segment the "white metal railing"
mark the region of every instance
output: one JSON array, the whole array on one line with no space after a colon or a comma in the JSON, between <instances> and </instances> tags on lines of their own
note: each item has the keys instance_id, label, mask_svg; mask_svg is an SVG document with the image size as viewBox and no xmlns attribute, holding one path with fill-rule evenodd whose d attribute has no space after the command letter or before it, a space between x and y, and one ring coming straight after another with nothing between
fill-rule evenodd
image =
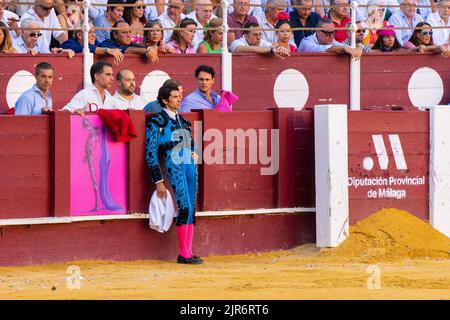
<instances>
[{"instance_id":1,"label":"white metal railing","mask_svg":"<svg viewBox=\"0 0 450 320\"><path fill-rule=\"evenodd\" d=\"M226 19L229 6L234 6L234 4L230 4L225 0L221 0L220 5L223 13L222 24L223 35L222 42L221 58L222 89L231 91L232 87L232 56L228 49L228 43L227 34L229 31L242 30L247 30L244 28L230 28ZM83 50L83 83L85 88L91 82L89 70L93 63L93 55L89 50L89 45L88 41L90 25L89 24L89 10L92 6L99 7L104 7L119 6L126 7L135 6L135 4L112 4L96 3L90 0L83 0L82 4L83 12L83 22L82 27L84 43ZM350 110L360 110L360 61L355 59L350 59ZM375 5L359 5L354 1L350 3L351 17L351 23L350 27L336 27L335 30L351 30L351 47L356 48L356 35L357 29L356 20L357 16L356 13L359 8L368 8ZM301 5L264 5L263 8L274 7L309 8L309 6ZM342 4L328 5L320 4L313 7L329 8L343 6L348 6L348 4ZM321 30L321 28L304 27L302 28L292 28L292 31L302 30L304 31L308 30L312 31ZM405 5L402 4L398 5L377 5L377 7L392 8L400 8ZM440 5L436 4L434 5L413 5L417 8L436 8ZM395 27L390 29L398 30L413 29L420 29L413 27ZM273 31L273 29L263 28L254 28L260 31ZM433 29L450 28L446 26L432 26ZM144 3L139 6L159 6L159 4L146 4ZM367 30L382 30L386 28L363 28ZM98 30L111 30L119 28L95 28ZM261 7L260 5L254 4L249 4L249 7ZM177 30L177 28L162 28L162 30ZM35 2L22 2L19 4L34 4ZM39 28L43 30L56 30L53 28ZM72 4L80 5L79 3L73 2ZM196 4L199 5L208 5L206 4Z\"/></svg>"}]
</instances>

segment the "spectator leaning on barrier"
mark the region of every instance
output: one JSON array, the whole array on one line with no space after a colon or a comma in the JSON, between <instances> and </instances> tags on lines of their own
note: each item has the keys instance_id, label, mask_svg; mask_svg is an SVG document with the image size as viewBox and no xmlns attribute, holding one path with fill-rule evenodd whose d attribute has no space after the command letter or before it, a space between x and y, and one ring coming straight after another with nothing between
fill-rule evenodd
<instances>
[{"instance_id":1,"label":"spectator leaning on barrier","mask_svg":"<svg viewBox=\"0 0 450 320\"><path fill-rule=\"evenodd\" d=\"M197 53L222 53L222 40L223 34L222 23L222 19L218 18L213 18L208 24L206 30L203 42L199 45L197 49Z\"/></svg>"},{"instance_id":2,"label":"spectator leaning on barrier","mask_svg":"<svg viewBox=\"0 0 450 320\"><path fill-rule=\"evenodd\" d=\"M427 19L427 22L433 27L446 27L448 28L436 29L433 30L433 37L435 45L449 45L450 43L450 0L440 0L438 7L438 11L430 14Z\"/></svg>"},{"instance_id":3,"label":"spectator leaning on barrier","mask_svg":"<svg viewBox=\"0 0 450 320\"><path fill-rule=\"evenodd\" d=\"M195 35L194 42L194 46L196 50L199 45L204 39L204 33L205 35L204 29L213 18L218 18L213 13L213 8L211 0L195 0L194 11L187 15L186 17L193 19L197 24L197 28L204 28L202 29L197 29Z\"/></svg>"},{"instance_id":4,"label":"spectator leaning on barrier","mask_svg":"<svg viewBox=\"0 0 450 320\"><path fill-rule=\"evenodd\" d=\"M433 31L430 24L426 22L421 22L416 25L418 29L414 30L413 34L409 40L405 43L403 47L412 51L422 52L432 52L439 53L446 57L450 56L450 47L446 47L445 45L435 45L433 42Z\"/></svg>"},{"instance_id":5,"label":"spectator leaning on barrier","mask_svg":"<svg viewBox=\"0 0 450 320\"><path fill-rule=\"evenodd\" d=\"M320 15L312 11L313 1L311 0L292 0L293 4L300 6L305 6L302 8L297 8L290 12L290 21L292 28L317 28L318 23L321 19ZM304 38L314 34L315 30L294 30L294 37L295 43L298 47Z\"/></svg>"},{"instance_id":6,"label":"spectator leaning on barrier","mask_svg":"<svg viewBox=\"0 0 450 320\"><path fill-rule=\"evenodd\" d=\"M68 111L83 116L85 111L95 112L99 109L108 108L108 104L103 104L112 96L108 91L114 81L112 65L108 62L100 61L92 65L90 69L90 73L92 84L80 91L71 99L69 103L62 108L63 111Z\"/></svg>"},{"instance_id":7,"label":"spectator leaning on barrier","mask_svg":"<svg viewBox=\"0 0 450 320\"><path fill-rule=\"evenodd\" d=\"M213 109L220 102L220 97L217 93L212 90L213 84L214 86L215 71L212 67L204 65L200 65L195 71L195 75L198 87L195 91L185 97L181 105L180 112L190 112L194 109Z\"/></svg>"},{"instance_id":8,"label":"spectator leaning on barrier","mask_svg":"<svg viewBox=\"0 0 450 320\"><path fill-rule=\"evenodd\" d=\"M169 42L167 44L169 48L175 50L175 53L180 54L196 54L196 49L194 46L194 39L196 31L196 26L197 26L195 21L189 18L182 19L176 27L182 30L174 30L171 37Z\"/></svg>"},{"instance_id":9,"label":"spectator leaning on barrier","mask_svg":"<svg viewBox=\"0 0 450 320\"><path fill-rule=\"evenodd\" d=\"M46 28L61 29L61 26L57 17L55 11L53 7L53 0L37 0L34 6L29 8L22 16L20 22L21 27L23 28L23 21L27 19L33 19L39 23L40 28ZM50 46L52 35L60 44L68 40L68 36L67 31L57 30L42 30L42 36L45 47L49 48L50 50Z\"/></svg>"},{"instance_id":10,"label":"spectator leaning on barrier","mask_svg":"<svg viewBox=\"0 0 450 320\"><path fill-rule=\"evenodd\" d=\"M4 9L5 5L4 0L0 0L0 21L4 23L10 30L10 35L12 39L17 37L20 36L20 29L18 23L20 20L19 16L12 12L8 10Z\"/></svg>"},{"instance_id":11,"label":"spectator leaning on barrier","mask_svg":"<svg viewBox=\"0 0 450 320\"><path fill-rule=\"evenodd\" d=\"M114 26L117 22L122 21L123 14L124 10L124 0L108 0L107 5L116 5L107 7L105 14L98 17L93 21L95 27L97 28L96 33L96 37L99 42L102 42L110 38L110 30L106 30L106 28L110 28ZM105 28L105 30L101 30L98 28Z\"/></svg>"},{"instance_id":12,"label":"spectator leaning on barrier","mask_svg":"<svg viewBox=\"0 0 450 320\"><path fill-rule=\"evenodd\" d=\"M262 31L259 30L260 28L258 24L249 22L243 27L250 30L245 30L244 36L239 39L235 40L230 46L230 51L234 53L245 52L250 52L262 54L267 55L272 55L280 57L290 56L290 50L283 47L275 47L270 43L262 39Z\"/></svg>"},{"instance_id":13,"label":"spectator leaning on barrier","mask_svg":"<svg viewBox=\"0 0 450 320\"><path fill-rule=\"evenodd\" d=\"M156 100L152 101L149 103L144 107L144 111L147 113L157 113L162 111L163 109L158 100L157 98ZM164 82L162 87L177 87L180 95L180 99L184 98L183 97L183 91L182 84L180 81L173 79L169 79Z\"/></svg>"},{"instance_id":14,"label":"spectator leaning on barrier","mask_svg":"<svg viewBox=\"0 0 450 320\"><path fill-rule=\"evenodd\" d=\"M378 37L377 40L373 46L372 49L373 52L390 52L405 51L400 44L395 35L395 31L392 29L387 29L385 30L377 30ZM389 25L388 26L389 28L393 28L395 26Z\"/></svg>"},{"instance_id":15,"label":"spectator leaning on barrier","mask_svg":"<svg viewBox=\"0 0 450 320\"><path fill-rule=\"evenodd\" d=\"M17 53L16 49L11 45L13 45L11 37L8 28L6 24L0 21L0 53Z\"/></svg>"},{"instance_id":16,"label":"spectator leaning on barrier","mask_svg":"<svg viewBox=\"0 0 450 320\"><path fill-rule=\"evenodd\" d=\"M423 21L423 19L420 15L416 13L417 6L417 0L399 0L401 10L391 16L388 22L390 26L391 25L396 27L409 28L411 29L399 29L395 30L395 34L398 41L401 47L412 35L414 26Z\"/></svg>"},{"instance_id":17,"label":"spectator leaning on barrier","mask_svg":"<svg viewBox=\"0 0 450 320\"><path fill-rule=\"evenodd\" d=\"M364 36L364 35L366 31L363 26L362 27L361 21L356 21L357 28L356 37L355 36L356 42L356 47L360 47L363 51L365 53L369 53L372 51L371 48L363 44ZM352 31L350 30L346 30L347 32L347 38L342 44L346 46L351 47L351 43ZM348 28L352 27L351 26L351 22L348 22L346 26Z\"/></svg>"},{"instance_id":18,"label":"spectator leaning on barrier","mask_svg":"<svg viewBox=\"0 0 450 320\"><path fill-rule=\"evenodd\" d=\"M332 6L327 16L323 17L325 18L328 17L333 23L336 28L341 28L345 27L347 23L352 20L348 17L349 13L349 5L348 0L331 0L330 3ZM346 30L335 30L335 40L339 42L343 42L347 38L347 34Z\"/></svg>"},{"instance_id":19,"label":"spectator leaning on barrier","mask_svg":"<svg viewBox=\"0 0 450 320\"><path fill-rule=\"evenodd\" d=\"M180 0L168 0L167 7L163 14L161 14L158 18L161 22L164 28L174 28L178 25L181 20L185 18L185 16L182 12L183 8L183 2ZM164 44L165 43L169 42L173 32L173 30L165 30L163 40Z\"/></svg>"},{"instance_id":20,"label":"spectator leaning on barrier","mask_svg":"<svg viewBox=\"0 0 450 320\"><path fill-rule=\"evenodd\" d=\"M273 43L277 41L275 32L275 28L274 26L277 20L277 15L282 12L284 12L284 4L285 4L284 0L267 0L267 6L264 12L261 11L256 17L261 28L266 29L271 29L274 31L268 30L263 31L263 40L268 42Z\"/></svg>"},{"instance_id":21,"label":"spectator leaning on barrier","mask_svg":"<svg viewBox=\"0 0 450 320\"><path fill-rule=\"evenodd\" d=\"M35 74L36 84L30 89L24 92L15 103L15 115L37 115L50 112L52 111L52 99L50 89L52 85L54 70L51 64L44 62L42 62L35 66Z\"/></svg>"},{"instance_id":22,"label":"spectator leaning on barrier","mask_svg":"<svg viewBox=\"0 0 450 320\"><path fill-rule=\"evenodd\" d=\"M162 30L163 27L161 22L158 20L150 20L145 26L144 36L144 43L146 47L150 46L154 48L159 53L176 53L175 49L170 48L168 45L163 43L164 30Z\"/></svg>"},{"instance_id":23,"label":"spectator leaning on barrier","mask_svg":"<svg viewBox=\"0 0 450 320\"><path fill-rule=\"evenodd\" d=\"M133 43L142 45L144 42L144 27L147 21L144 15L144 8L142 0L126 0L126 4L132 4L136 5L132 7L130 6L125 7L123 15L123 19L130 25L132 34L132 41Z\"/></svg>"},{"instance_id":24,"label":"spectator leaning on barrier","mask_svg":"<svg viewBox=\"0 0 450 320\"><path fill-rule=\"evenodd\" d=\"M111 30L111 34L110 38L104 41L99 44L100 47L105 48L105 53L108 53L106 48L113 49L120 49L122 53L134 53L144 55L153 62L158 61L158 57L156 48L150 47L145 47L136 45L131 42L131 31L129 25L124 21L119 21L114 24L113 28L118 28L118 30Z\"/></svg>"},{"instance_id":25,"label":"spectator leaning on barrier","mask_svg":"<svg viewBox=\"0 0 450 320\"><path fill-rule=\"evenodd\" d=\"M255 17L248 14L248 11L250 0L238 0L234 2L235 8L233 12L227 15L227 20L229 28L243 28L245 24L250 23L259 23ZM233 41L242 37L245 31L241 30L230 30L227 35L228 44L230 45Z\"/></svg>"},{"instance_id":26,"label":"spectator leaning on barrier","mask_svg":"<svg viewBox=\"0 0 450 320\"><path fill-rule=\"evenodd\" d=\"M276 34L277 41L273 43L273 47L284 47L292 53L297 52L297 47L292 44L292 32L288 13L282 12L278 15L278 19L275 24Z\"/></svg>"},{"instance_id":27,"label":"spectator leaning on barrier","mask_svg":"<svg viewBox=\"0 0 450 320\"><path fill-rule=\"evenodd\" d=\"M334 39L335 30L334 27L334 23L330 19L326 18L319 22L318 27L323 29L317 31L316 33L302 40L298 49L299 52L326 52L345 53L349 54L352 58L359 59L362 54L362 50L360 47L356 48L351 48L342 44Z\"/></svg>"},{"instance_id":28,"label":"spectator leaning on barrier","mask_svg":"<svg viewBox=\"0 0 450 320\"><path fill-rule=\"evenodd\" d=\"M142 110L146 104L146 102L144 98L136 94L135 93L136 85L134 73L128 69L122 69L117 73L116 78L118 85L118 91L109 99L107 103L109 108L114 109L120 109L124 110L128 109L133 110Z\"/></svg>"},{"instance_id":29,"label":"spectator leaning on barrier","mask_svg":"<svg viewBox=\"0 0 450 320\"><path fill-rule=\"evenodd\" d=\"M43 39L43 34L40 30L38 22L32 18L28 18L21 21L21 26L25 29L21 31L21 36L13 40L13 46L17 53L30 53L35 56L38 53L50 53L50 49L46 45Z\"/></svg>"},{"instance_id":30,"label":"spectator leaning on barrier","mask_svg":"<svg viewBox=\"0 0 450 320\"><path fill-rule=\"evenodd\" d=\"M118 64L123 61L124 57L120 49L102 48L96 40L96 36L94 27L92 23L89 23L90 28L88 34L89 49L91 53L94 53L98 55L110 55L114 58L114 63ZM60 48L66 49L70 49L77 53L82 53L84 48L84 36L82 30L78 30L74 32L73 37L62 44Z\"/></svg>"}]
</instances>

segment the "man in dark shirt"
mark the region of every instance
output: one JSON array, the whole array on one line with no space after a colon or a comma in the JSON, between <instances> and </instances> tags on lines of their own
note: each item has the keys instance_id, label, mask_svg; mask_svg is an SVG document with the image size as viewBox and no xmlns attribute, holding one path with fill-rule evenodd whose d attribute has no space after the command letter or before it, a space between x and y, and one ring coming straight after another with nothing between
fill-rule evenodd
<instances>
[{"instance_id":1,"label":"man in dark shirt","mask_svg":"<svg viewBox=\"0 0 450 320\"><path fill-rule=\"evenodd\" d=\"M119 21L114 24L113 28L118 28L118 30L111 30L110 38L100 43L99 46L106 49L106 48L113 49L120 49L122 53L132 53L141 54L145 56L153 62L158 61L157 49L151 46L147 47L136 45L132 42L132 38L131 29L128 23L124 21Z\"/></svg>"},{"instance_id":2,"label":"man in dark shirt","mask_svg":"<svg viewBox=\"0 0 450 320\"><path fill-rule=\"evenodd\" d=\"M124 57L120 49L110 49L101 47L96 39L96 35L94 27L92 23L89 23L90 27L88 35L89 51L96 54L101 55L112 55L116 64L120 63ZM82 30L78 30L74 32L73 38L72 38L64 42L61 46L62 49L70 49L77 53L82 53L84 48L84 36Z\"/></svg>"},{"instance_id":3,"label":"man in dark shirt","mask_svg":"<svg viewBox=\"0 0 450 320\"><path fill-rule=\"evenodd\" d=\"M312 11L313 1L311 0L292 0L292 4L300 6L305 6L305 8L297 8L290 12L290 19L292 28L302 28L307 27L316 28L318 23L321 19L320 15ZM297 46L298 47L302 39L313 34L316 30L298 30L294 32L294 39Z\"/></svg>"}]
</instances>

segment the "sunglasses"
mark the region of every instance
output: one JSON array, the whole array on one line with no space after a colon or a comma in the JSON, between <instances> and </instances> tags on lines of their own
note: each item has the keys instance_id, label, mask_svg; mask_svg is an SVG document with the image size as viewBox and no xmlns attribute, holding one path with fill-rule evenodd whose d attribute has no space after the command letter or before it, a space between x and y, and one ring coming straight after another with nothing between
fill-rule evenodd
<instances>
[{"instance_id":1,"label":"sunglasses","mask_svg":"<svg viewBox=\"0 0 450 320\"><path fill-rule=\"evenodd\" d=\"M420 33L424 36L428 36L426 35L432 36L433 32L434 31L423 31Z\"/></svg>"},{"instance_id":2,"label":"sunglasses","mask_svg":"<svg viewBox=\"0 0 450 320\"><path fill-rule=\"evenodd\" d=\"M144 6L136 6L133 8L140 9L144 9Z\"/></svg>"},{"instance_id":3,"label":"sunglasses","mask_svg":"<svg viewBox=\"0 0 450 320\"><path fill-rule=\"evenodd\" d=\"M30 33L29 36L32 37L41 37L42 35L42 33L38 33L32 32L34 33Z\"/></svg>"},{"instance_id":4,"label":"sunglasses","mask_svg":"<svg viewBox=\"0 0 450 320\"><path fill-rule=\"evenodd\" d=\"M334 36L336 31L327 31L319 30L327 36Z\"/></svg>"},{"instance_id":5,"label":"sunglasses","mask_svg":"<svg viewBox=\"0 0 450 320\"><path fill-rule=\"evenodd\" d=\"M366 29L359 29L355 32L358 33L365 33L366 31Z\"/></svg>"}]
</instances>

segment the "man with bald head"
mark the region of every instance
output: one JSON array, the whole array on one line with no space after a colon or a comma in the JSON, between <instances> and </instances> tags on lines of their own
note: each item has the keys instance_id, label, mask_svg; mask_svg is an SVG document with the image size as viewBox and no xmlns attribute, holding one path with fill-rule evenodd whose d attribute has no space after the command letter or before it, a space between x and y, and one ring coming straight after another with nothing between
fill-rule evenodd
<instances>
[{"instance_id":1,"label":"man with bald head","mask_svg":"<svg viewBox=\"0 0 450 320\"><path fill-rule=\"evenodd\" d=\"M144 98L136 94L135 95L136 83L134 73L128 69L122 69L117 73L116 78L118 86L118 90L110 99L107 103L109 108L114 109L119 109L124 110L128 109L133 110L141 110L145 107L147 103Z\"/></svg>"},{"instance_id":2,"label":"man with bald head","mask_svg":"<svg viewBox=\"0 0 450 320\"><path fill-rule=\"evenodd\" d=\"M47 28L62 29L58 19L53 6L53 0L36 0L34 6L30 7L21 17L20 24L26 19L34 19L39 24L40 28ZM67 31L57 30L42 30L42 36L44 44L48 49L50 46L52 36L61 44L68 40L68 35Z\"/></svg>"},{"instance_id":3,"label":"man with bald head","mask_svg":"<svg viewBox=\"0 0 450 320\"><path fill-rule=\"evenodd\" d=\"M213 6L211 0L194 0L194 11L186 16L194 20L197 24L197 28L205 28L206 24L213 18L218 17L213 14ZM204 31L205 30L201 29L196 30L193 44L196 49L200 43L204 40Z\"/></svg>"}]
</instances>

